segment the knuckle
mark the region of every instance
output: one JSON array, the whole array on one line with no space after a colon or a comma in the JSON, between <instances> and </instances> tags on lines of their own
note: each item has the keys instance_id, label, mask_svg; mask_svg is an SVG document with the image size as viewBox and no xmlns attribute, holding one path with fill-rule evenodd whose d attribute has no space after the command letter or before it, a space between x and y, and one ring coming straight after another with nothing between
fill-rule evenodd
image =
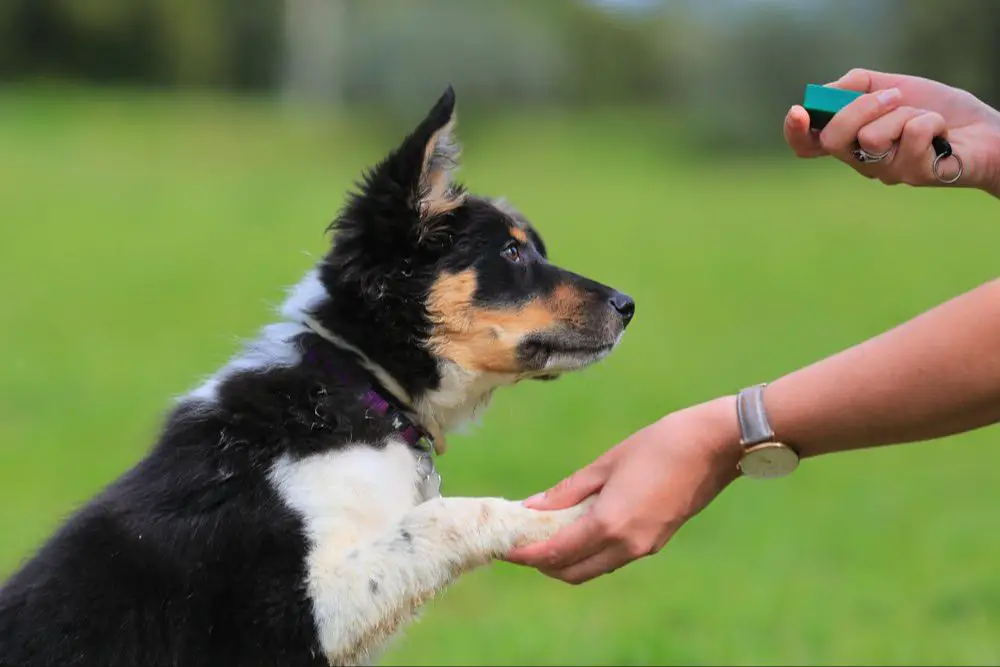
<instances>
[{"instance_id":1,"label":"knuckle","mask_svg":"<svg viewBox=\"0 0 1000 667\"><path fill-rule=\"evenodd\" d=\"M819 143L822 149L828 152L836 152L839 148L839 143L836 138L826 131L819 134Z\"/></svg>"},{"instance_id":2,"label":"knuckle","mask_svg":"<svg viewBox=\"0 0 1000 667\"><path fill-rule=\"evenodd\" d=\"M902 135L904 140L908 140L913 141L918 140L929 139L933 131L933 118L928 114L920 114L904 125Z\"/></svg>"},{"instance_id":3,"label":"knuckle","mask_svg":"<svg viewBox=\"0 0 1000 667\"><path fill-rule=\"evenodd\" d=\"M625 553L629 558L631 560L637 560L648 554L649 550L640 542L625 542Z\"/></svg>"},{"instance_id":4,"label":"knuckle","mask_svg":"<svg viewBox=\"0 0 1000 667\"><path fill-rule=\"evenodd\" d=\"M605 515L595 516L595 530L598 536L604 539L618 539L624 531L622 522L612 516Z\"/></svg>"},{"instance_id":5,"label":"knuckle","mask_svg":"<svg viewBox=\"0 0 1000 667\"><path fill-rule=\"evenodd\" d=\"M858 141L864 147L874 149L879 148L883 143L882 139L874 129L869 125L861 128L858 133Z\"/></svg>"},{"instance_id":6,"label":"knuckle","mask_svg":"<svg viewBox=\"0 0 1000 667\"><path fill-rule=\"evenodd\" d=\"M649 555L652 551L652 546L642 539L632 539L625 542L625 551L629 558L635 560Z\"/></svg>"}]
</instances>

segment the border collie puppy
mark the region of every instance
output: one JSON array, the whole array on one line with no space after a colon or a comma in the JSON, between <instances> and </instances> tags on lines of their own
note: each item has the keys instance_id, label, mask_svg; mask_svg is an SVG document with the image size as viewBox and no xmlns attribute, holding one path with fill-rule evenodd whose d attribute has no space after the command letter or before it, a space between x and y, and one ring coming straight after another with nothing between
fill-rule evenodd
<instances>
[{"instance_id":1,"label":"border collie puppy","mask_svg":"<svg viewBox=\"0 0 1000 667\"><path fill-rule=\"evenodd\" d=\"M601 360L615 348L635 312L629 296L548 262L545 244L526 218L501 201L473 195L452 179L459 151L453 136L455 97L450 86L415 130L365 176L331 227L336 231L329 253L290 292L278 322L264 327L257 339L171 409L157 441L141 460L70 517L55 534L0 587L0 665L7 667L208 667L349 665L373 661L393 634L426 602L464 572L500 557L514 546L546 538L581 515L587 504L559 512L539 512L502 498L441 497L431 454L444 452L444 434L476 416L497 388L526 379L550 379Z\"/></svg>"}]
</instances>

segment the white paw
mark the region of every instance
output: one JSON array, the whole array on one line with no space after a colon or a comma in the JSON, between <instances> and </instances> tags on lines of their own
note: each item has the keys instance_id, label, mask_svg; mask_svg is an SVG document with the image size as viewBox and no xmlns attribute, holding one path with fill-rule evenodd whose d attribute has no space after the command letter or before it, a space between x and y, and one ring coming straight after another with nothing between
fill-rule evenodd
<instances>
[{"instance_id":1,"label":"white paw","mask_svg":"<svg viewBox=\"0 0 1000 667\"><path fill-rule=\"evenodd\" d=\"M517 533L514 537L514 546L522 546L529 543L547 540L563 528L575 522L587 512L597 497L590 497L575 506L565 509L548 511L534 510L521 506L522 514Z\"/></svg>"}]
</instances>

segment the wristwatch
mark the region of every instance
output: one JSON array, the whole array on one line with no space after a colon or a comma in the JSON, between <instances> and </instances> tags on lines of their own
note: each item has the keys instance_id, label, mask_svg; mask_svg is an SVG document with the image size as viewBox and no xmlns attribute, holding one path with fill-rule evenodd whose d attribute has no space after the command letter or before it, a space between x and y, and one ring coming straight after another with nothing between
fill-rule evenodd
<instances>
[{"instance_id":1,"label":"wristwatch","mask_svg":"<svg viewBox=\"0 0 1000 667\"><path fill-rule=\"evenodd\" d=\"M740 472L745 476L759 479L781 477L793 472L799 464L799 457L796 451L789 445L776 441L774 432L770 425L763 401L763 392L766 382L740 390L737 396L737 414L741 436L742 455L738 465Z\"/></svg>"}]
</instances>

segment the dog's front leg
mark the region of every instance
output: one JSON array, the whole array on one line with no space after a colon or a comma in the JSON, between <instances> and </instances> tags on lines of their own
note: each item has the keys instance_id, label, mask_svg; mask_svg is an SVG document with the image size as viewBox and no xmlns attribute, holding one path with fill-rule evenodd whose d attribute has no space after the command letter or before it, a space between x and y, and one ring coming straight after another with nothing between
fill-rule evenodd
<instances>
[{"instance_id":1,"label":"dog's front leg","mask_svg":"<svg viewBox=\"0 0 1000 667\"><path fill-rule=\"evenodd\" d=\"M463 573L501 556L512 547L545 539L580 516L589 503L562 511L542 512L528 509L519 503L498 498L437 498L420 505L406 515L390 532L375 540L344 551L339 549L327 554L318 548L310 558L310 589L322 646L332 665L358 664L368 660L419 607Z\"/></svg>"}]
</instances>

